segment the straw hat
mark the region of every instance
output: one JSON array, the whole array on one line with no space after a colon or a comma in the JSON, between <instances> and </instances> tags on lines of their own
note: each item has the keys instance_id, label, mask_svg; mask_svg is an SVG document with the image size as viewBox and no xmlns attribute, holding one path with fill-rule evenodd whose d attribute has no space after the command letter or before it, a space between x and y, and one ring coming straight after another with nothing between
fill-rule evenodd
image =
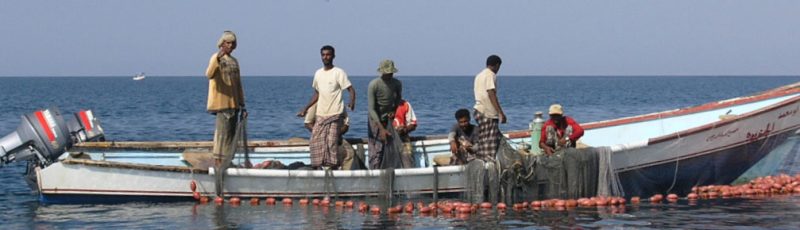
<instances>
[{"instance_id":1,"label":"straw hat","mask_svg":"<svg viewBox=\"0 0 800 230\"><path fill-rule=\"evenodd\" d=\"M563 110L561 105L559 104L554 104L550 106L549 110L549 114L554 115L563 115Z\"/></svg>"}]
</instances>

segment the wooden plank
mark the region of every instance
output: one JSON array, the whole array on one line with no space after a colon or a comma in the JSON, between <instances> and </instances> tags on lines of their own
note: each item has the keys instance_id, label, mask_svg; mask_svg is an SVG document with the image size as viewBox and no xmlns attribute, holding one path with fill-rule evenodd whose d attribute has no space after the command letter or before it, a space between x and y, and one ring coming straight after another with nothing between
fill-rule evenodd
<instances>
[{"instance_id":1,"label":"wooden plank","mask_svg":"<svg viewBox=\"0 0 800 230\"><path fill-rule=\"evenodd\" d=\"M150 165L149 164L129 163L122 162L102 161L93 160L85 159L81 159L67 158L67 159L60 161L64 164L77 164L93 166L100 167L105 167L127 169L147 170L154 171L184 172L189 173L199 173L208 174L208 168L200 169L196 169L183 166Z\"/></svg>"}]
</instances>

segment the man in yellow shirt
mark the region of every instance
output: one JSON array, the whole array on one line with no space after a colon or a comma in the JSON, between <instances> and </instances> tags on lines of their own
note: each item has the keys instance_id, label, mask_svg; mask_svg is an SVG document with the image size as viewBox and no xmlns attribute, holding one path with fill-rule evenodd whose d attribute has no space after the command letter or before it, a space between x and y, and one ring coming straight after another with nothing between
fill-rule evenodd
<instances>
[{"instance_id":1,"label":"man in yellow shirt","mask_svg":"<svg viewBox=\"0 0 800 230\"><path fill-rule=\"evenodd\" d=\"M212 55L206 72L209 83L207 108L208 112L216 115L216 119L213 150L212 151L216 159L216 176L217 178L216 189L217 196L221 196L223 191L224 177L225 171L230 165L235 151L236 129L242 119L246 118L247 114L245 110L244 97L242 85L240 79L240 71L238 61L230 54L235 50L237 45L236 36L232 31L225 31L217 43L219 51Z\"/></svg>"}]
</instances>

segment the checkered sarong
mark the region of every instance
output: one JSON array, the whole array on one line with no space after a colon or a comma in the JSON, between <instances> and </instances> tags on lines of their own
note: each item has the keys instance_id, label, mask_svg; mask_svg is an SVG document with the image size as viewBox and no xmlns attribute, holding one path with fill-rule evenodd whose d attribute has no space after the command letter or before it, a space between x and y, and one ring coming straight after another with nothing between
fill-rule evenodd
<instances>
[{"instance_id":1,"label":"checkered sarong","mask_svg":"<svg viewBox=\"0 0 800 230\"><path fill-rule=\"evenodd\" d=\"M340 133L340 128L343 124L343 117L342 113L337 115L329 116L318 116L313 128L309 146L310 150L311 165L315 167L324 166L329 166L334 167L338 166L339 144L341 137Z\"/></svg>"},{"instance_id":2,"label":"checkered sarong","mask_svg":"<svg viewBox=\"0 0 800 230\"><path fill-rule=\"evenodd\" d=\"M476 110L474 113L474 116L477 123L478 133L478 140L477 147L476 158L484 160L491 159L495 159L496 154L500 141L500 135L502 135L499 129L499 120L492 118L487 118L481 113Z\"/></svg>"},{"instance_id":3,"label":"checkered sarong","mask_svg":"<svg viewBox=\"0 0 800 230\"><path fill-rule=\"evenodd\" d=\"M371 124L373 123L368 123L368 139L369 165L370 169L404 168L401 156L403 150L402 141L392 125L386 125L385 128L390 133L391 137L384 141L379 140L378 136L380 128Z\"/></svg>"}]
</instances>

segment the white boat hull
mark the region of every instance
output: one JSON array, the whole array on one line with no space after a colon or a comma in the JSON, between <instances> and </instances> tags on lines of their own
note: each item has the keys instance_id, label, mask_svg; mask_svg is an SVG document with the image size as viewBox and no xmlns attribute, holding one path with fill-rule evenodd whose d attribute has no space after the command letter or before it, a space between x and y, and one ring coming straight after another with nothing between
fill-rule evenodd
<instances>
[{"instance_id":1,"label":"white boat hull","mask_svg":"<svg viewBox=\"0 0 800 230\"><path fill-rule=\"evenodd\" d=\"M197 191L206 196L214 196L214 173L212 169L208 171L192 170L188 168L151 166L132 164L123 164L81 160L71 160L54 164L37 172L42 199L50 203L69 203L76 196L110 196L115 196L123 199L127 197L172 197L178 199L187 199L193 196L189 183L194 180L197 185ZM250 169L228 168L223 196L254 197L321 197L325 196L354 197L374 196L381 194L381 187L386 170L331 171L333 176L326 180L325 171L294 170ZM399 169L395 171L393 190L395 195L408 195L431 194L436 190L440 193L459 193L464 191L465 178L462 174L464 170L463 166L438 167L438 179L434 178L433 168ZM434 188L434 179L439 183Z\"/></svg>"},{"instance_id":2,"label":"white boat hull","mask_svg":"<svg viewBox=\"0 0 800 230\"><path fill-rule=\"evenodd\" d=\"M627 196L645 196L655 193L677 192L683 193L693 186L729 183L800 129L800 89L793 85L749 97L737 98L684 109L585 124L586 133L582 141L591 146L608 146L612 149L611 166L619 177ZM181 158L181 152L190 149L210 149L211 142L111 142L82 144L71 150L89 153L96 160L79 163L64 160L37 171L40 191L45 202L65 201L64 196L130 196L187 198L192 196L189 186L189 181L196 181L200 193L211 196L214 187L213 170L190 171ZM229 169L225 190L226 196L259 197L317 197L335 193L340 196L373 196L380 192L383 170L333 171L333 179L326 179L324 171L245 169ZM396 170L394 194L431 194L435 187L442 193L464 192L466 181L462 166L439 167L440 173L435 177L431 166L434 156L449 154L449 147L445 136L419 138L413 142L417 165L424 168ZM251 157L256 163L265 160L279 160L286 164L296 161L308 162L308 145L282 141L250 141ZM527 131L507 133L513 144L530 141ZM720 121L719 116L730 113L736 115ZM355 140L355 147L365 148L363 141ZM438 179L437 186L433 186L434 178Z\"/></svg>"}]
</instances>

